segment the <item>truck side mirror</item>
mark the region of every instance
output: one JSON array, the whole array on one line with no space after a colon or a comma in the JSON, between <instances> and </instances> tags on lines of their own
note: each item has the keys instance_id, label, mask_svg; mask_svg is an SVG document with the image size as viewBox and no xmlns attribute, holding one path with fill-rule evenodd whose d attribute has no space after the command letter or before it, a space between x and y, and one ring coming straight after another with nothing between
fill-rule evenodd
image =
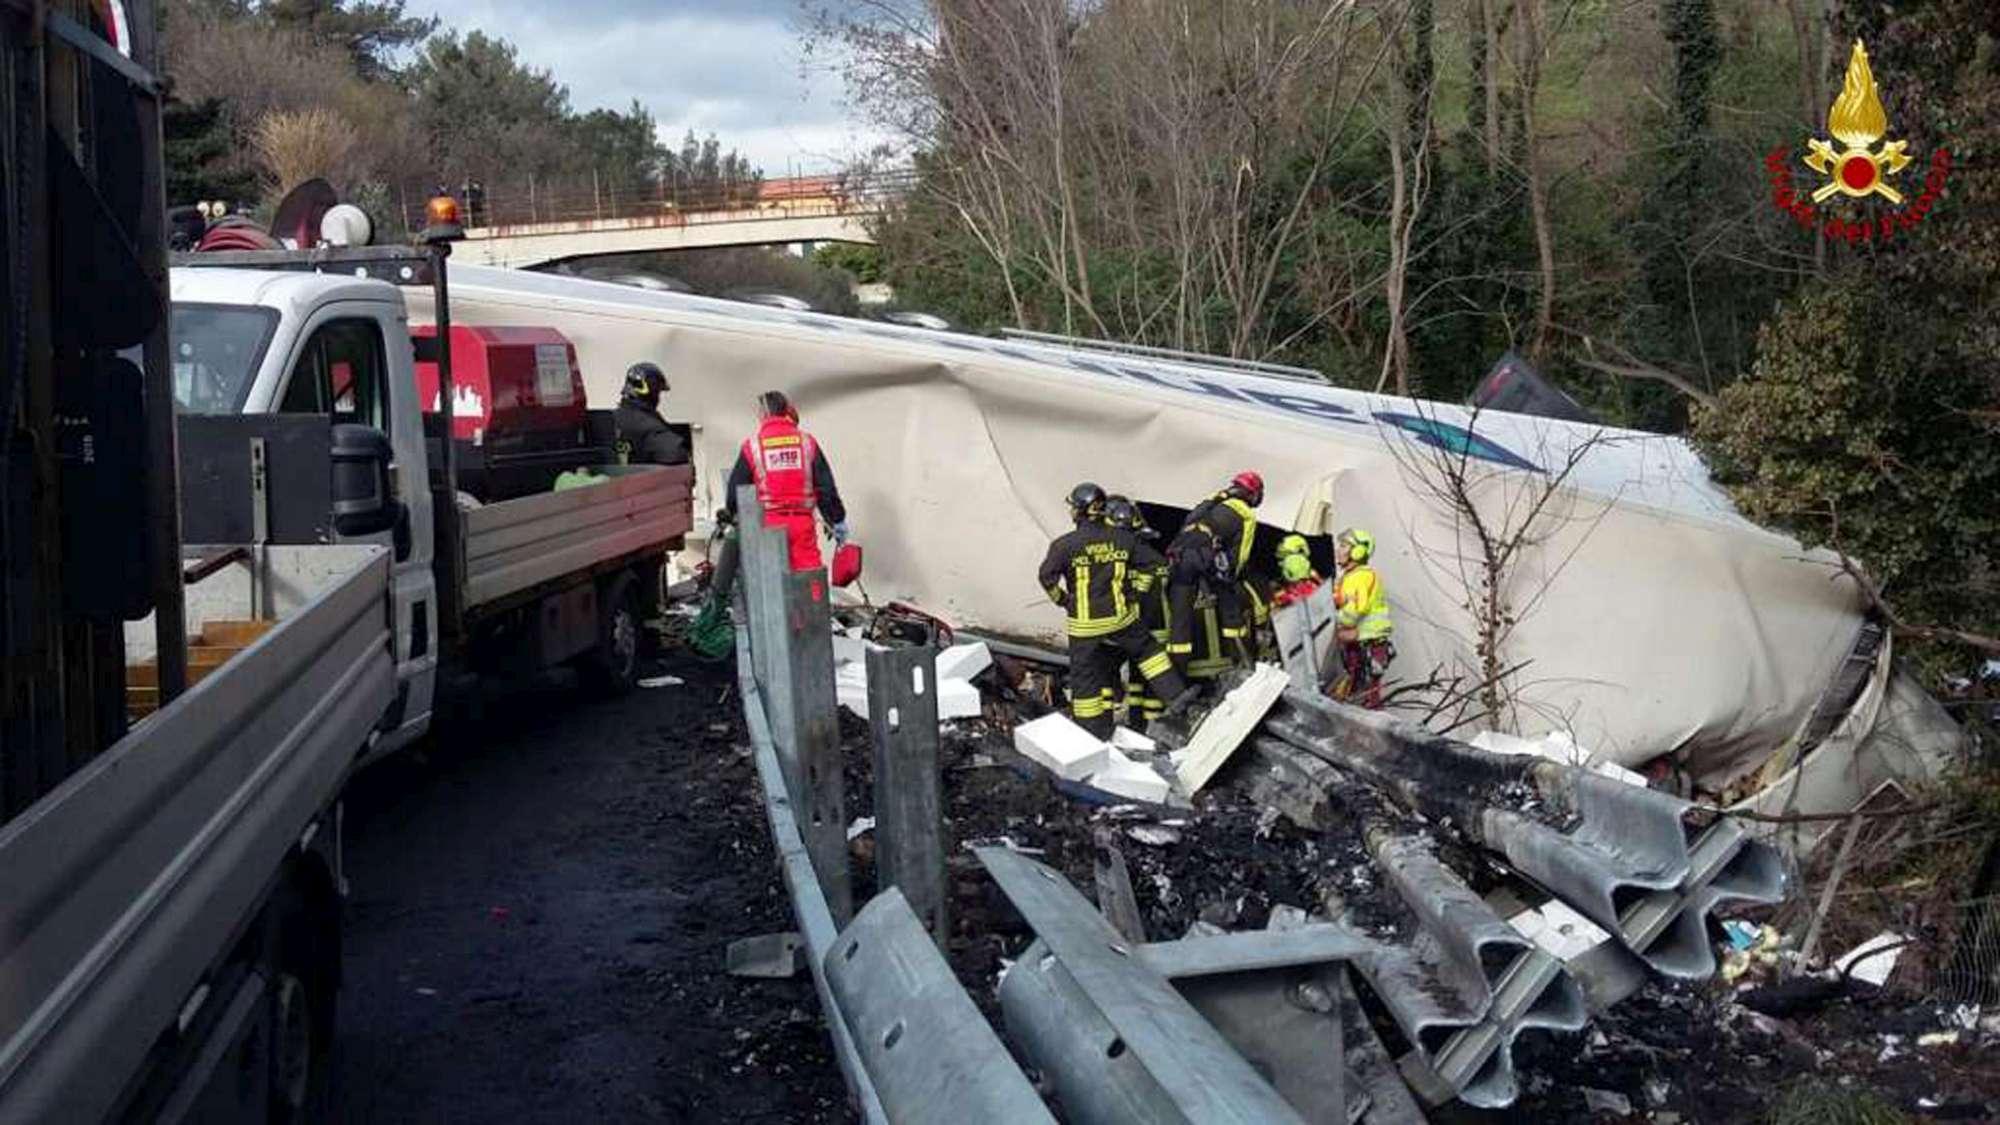
<instances>
[{"instance_id":1,"label":"truck side mirror","mask_svg":"<svg viewBox=\"0 0 2000 1125\"><path fill-rule=\"evenodd\" d=\"M404 521L402 503L394 497L390 473L394 449L386 433L369 426L343 423L332 425L331 444L332 481L331 487L334 530L343 537L364 537L392 530Z\"/></svg>"}]
</instances>

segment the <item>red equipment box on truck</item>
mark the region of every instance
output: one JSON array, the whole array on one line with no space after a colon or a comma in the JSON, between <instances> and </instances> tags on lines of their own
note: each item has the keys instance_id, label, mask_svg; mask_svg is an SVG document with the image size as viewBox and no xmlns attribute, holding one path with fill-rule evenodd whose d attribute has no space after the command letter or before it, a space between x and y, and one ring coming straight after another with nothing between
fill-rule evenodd
<instances>
[{"instance_id":1,"label":"red equipment box on truck","mask_svg":"<svg viewBox=\"0 0 2000 1125\"><path fill-rule=\"evenodd\" d=\"M458 440L505 449L513 446L546 448L545 439L558 435L570 443L581 444L586 432L586 396L573 345L558 330L541 327L481 326L453 325L451 329L454 392L453 433ZM419 392L432 414L439 410L434 325L412 328L412 340L418 341L416 370Z\"/></svg>"},{"instance_id":2,"label":"red equipment box on truck","mask_svg":"<svg viewBox=\"0 0 2000 1125\"><path fill-rule=\"evenodd\" d=\"M609 460L609 450L593 446L584 385L572 343L558 331L542 326L451 326L453 385L452 433L460 448L460 486L485 503L547 490L558 471ZM418 392L430 416L439 411L435 326L413 328Z\"/></svg>"}]
</instances>

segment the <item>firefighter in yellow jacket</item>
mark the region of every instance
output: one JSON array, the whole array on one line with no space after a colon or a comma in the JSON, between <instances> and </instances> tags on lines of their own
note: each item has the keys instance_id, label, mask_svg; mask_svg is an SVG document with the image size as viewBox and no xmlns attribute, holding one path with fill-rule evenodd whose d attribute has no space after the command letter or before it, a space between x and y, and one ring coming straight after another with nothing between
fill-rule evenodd
<instances>
[{"instance_id":1,"label":"firefighter in yellow jacket","mask_svg":"<svg viewBox=\"0 0 2000 1125\"><path fill-rule=\"evenodd\" d=\"M1341 656L1341 672L1332 693L1336 699L1355 701L1371 709L1381 708L1381 681L1395 653L1391 638L1393 627L1383 583L1370 561L1375 545L1371 535L1363 529L1350 527L1341 531L1335 540L1339 576L1336 588L1336 636Z\"/></svg>"}]
</instances>

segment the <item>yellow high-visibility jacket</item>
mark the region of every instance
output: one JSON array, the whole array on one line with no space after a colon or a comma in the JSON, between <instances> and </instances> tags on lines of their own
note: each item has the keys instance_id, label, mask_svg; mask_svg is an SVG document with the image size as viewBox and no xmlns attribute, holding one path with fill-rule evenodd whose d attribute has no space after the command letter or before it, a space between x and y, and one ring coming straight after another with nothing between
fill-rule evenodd
<instances>
[{"instance_id":1,"label":"yellow high-visibility jacket","mask_svg":"<svg viewBox=\"0 0 2000 1125\"><path fill-rule=\"evenodd\" d=\"M1342 629L1354 629L1358 640L1366 641L1387 638L1394 630L1383 585L1373 567L1362 563L1341 574L1336 590L1337 624Z\"/></svg>"}]
</instances>

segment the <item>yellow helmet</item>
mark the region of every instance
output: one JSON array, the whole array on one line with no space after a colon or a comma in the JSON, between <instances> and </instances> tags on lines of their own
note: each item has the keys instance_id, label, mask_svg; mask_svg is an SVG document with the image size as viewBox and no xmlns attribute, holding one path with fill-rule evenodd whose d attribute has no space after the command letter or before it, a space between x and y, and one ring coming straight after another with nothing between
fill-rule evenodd
<instances>
[{"instance_id":1,"label":"yellow helmet","mask_svg":"<svg viewBox=\"0 0 2000 1125\"><path fill-rule=\"evenodd\" d=\"M1309 546L1304 536L1296 533L1285 535L1276 546L1276 554L1281 559L1287 556L1309 554Z\"/></svg>"},{"instance_id":2,"label":"yellow helmet","mask_svg":"<svg viewBox=\"0 0 2000 1125\"><path fill-rule=\"evenodd\" d=\"M1353 526L1340 531L1337 540L1340 557L1344 560L1356 563L1364 562L1373 555L1374 543L1372 536L1365 530Z\"/></svg>"}]
</instances>

